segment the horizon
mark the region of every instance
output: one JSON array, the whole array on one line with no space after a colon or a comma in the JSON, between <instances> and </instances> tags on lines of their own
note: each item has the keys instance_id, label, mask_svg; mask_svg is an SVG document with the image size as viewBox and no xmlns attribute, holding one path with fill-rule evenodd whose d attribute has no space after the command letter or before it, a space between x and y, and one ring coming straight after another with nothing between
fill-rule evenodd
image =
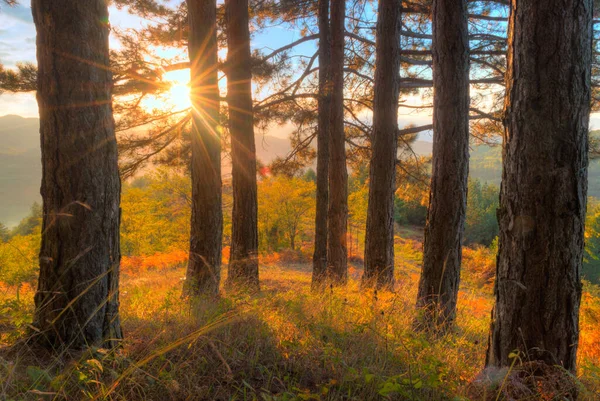
<instances>
[{"instance_id":1,"label":"horizon","mask_svg":"<svg viewBox=\"0 0 600 401\"><path fill-rule=\"evenodd\" d=\"M30 133L35 139L25 148L18 149L18 151L4 148L0 151L0 167L3 157L14 156L35 150L34 156L30 154L19 162L12 163L13 168L21 164L20 170L27 173L28 181L20 180L16 195L25 200L25 203L7 199L15 194L14 184L15 180L9 173L0 174L0 204L4 205L0 212L0 222L10 227L16 227L20 221L28 215L30 207L33 202L41 202L39 187L41 180L41 164L37 165L41 159L37 127L34 133ZM257 151L257 158L267 165L277 156L284 157L291 148L290 139L283 135L272 135L273 129L269 132L257 132L255 139ZM419 135L413 146L418 155L430 155L432 150L431 131ZM471 171L470 175L482 181L498 185L499 176L493 177L480 166L478 171ZM151 162L142 172L125 181L130 182L135 179L145 176L158 168ZM595 184L594 175L590 179L590 190L600 199L600 182ZM39 121L38 116L28 117L15 114L7 114L0 117L0 121L8 117L15 117L30 121ZM223 178L227 180L230 176L230 163L223 156ZM476 163L484 163L477 157L484 157L485 154L479 155L474 152L472 161ZM11 132L4 127L0 126L0 137ZM596 164L600 168L600 160L596 160L592 165L594 173ZM38 170L32 171L32 163L36 164ZM495 166L499 167L501 163L499 159ZM314 163L306 168L315 168ZM6 191L7 187L11 187L13 191Z\"/></svg>"},{"instance_id":2,"label":"horizon","mask_svg":"<svg viewBox=\"0 0 600 401\"><path fill-rule=\"evenodd\" d=\"M291 148L291 144L287 135L273 135L274 129L267 132L258 132L255 136L255 142L257 146L257 157L263 162L268 164L277 156L284 157ZM29 209L33 201L41 201L38 188L41 177L41 164L36 172L40 175L32 180L20 196L28 200L25 204L17 205L20 211L11 218L8 219L0 212L0 222L10 227L14 227L29 213ZM9 154L16 156L25 152L33 150L39 153L40 148L36 129L36 132L32 133L35 138L26 148L16 149L9 149L3 148L0 152L0 162L3 155L5 157ZM3 180L15 181L10 175L0 173L0 203L4 206L3 211L15 207L12 202L2 201L2 198L9 195L5 189L8 184L2 185ZM16 114L7 114L0 116L0 120L13 117L22 119L33 122L34 121L39 122L39 117L35 116L23 116ZM432 145L431 138L426 132L418 137L417 142L422 142L426 147ZM225 157L223 157L223 177L226 178L230 176L230 167L229 163ZM151 163L142 173L133 177L127 181L144 176L156 169ZM10 131L16 127L7 127L0 126L0 140L3 135L12 133ZM424 147L422 146L416 151L420 154L428 154L423 152ZM28 171L32 169L29 161L23 161L28 164L26 167ZM290 129L289 127L283 126L278 128L282 130Z\"/></svg>"}]
</instances>

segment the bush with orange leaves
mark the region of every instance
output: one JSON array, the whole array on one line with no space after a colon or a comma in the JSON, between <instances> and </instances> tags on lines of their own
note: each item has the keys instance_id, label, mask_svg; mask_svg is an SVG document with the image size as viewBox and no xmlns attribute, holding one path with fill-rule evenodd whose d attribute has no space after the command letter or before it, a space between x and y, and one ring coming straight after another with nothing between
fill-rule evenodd
<instances>
[{"instance_id":1,"label":"bush with orange leaves","mask_svg":"<svg viewBox=\"0 0 600 401\"><path fill-rule=\"evenodd\" d=\"M226 264L229 262L230 256L230 252L231 248L228 244L227 246L223 246L222 251L222 264Z\"/></svg>"},{"instance_id":2,"label":"bush with orange leaves","mask_svg":"<svg viewBox=\"0 0 600 401\"><path fill-rule=\"evenodd\" d=\"M188 262L188 252L181 250L173 250L169 252L158 252L151 255L139 256L123 257L121 263L121 271L126 274L136 274L151 269L157 269L159 270L179 267Z\"/></svg>"},{"instance_id":3,"label":"bush with orange leaves","mask_svg":"<svg viewBox=\"0 0 600 401\"><path fill-rule=\"evenodd\" d=\"M490 289L493 285L495 277L495 271L497 247L497 237L489 248L480 245L473 247L463 247L463 264L465 272L463 275L464 279L479 288Z\"/></svg>"},{"instance_id":4,"label":"bush with orange leaves","mask_svg":"<svg viewBox=\"0 0 600 401\"><path fill-rule=\"evenodd\" d=\"M279 252L273 252L269 254L259 256L261 263L268 265L274 265L280 263L285 265L307 263L311 261L312 254L308 250L303 248L304 249L298 250L284 249Z\"/></svg>"},{"instance_id":5,"label":"bush with orange leaves","mask_svg":"<svg viewBox=\"0 0 600 401\"><path fill-rule=\"evenodd\" d=\"M587 374L594 374L600 378L600 330L597 328L600 327L600 286L584 281L580 310L580 335L578 353L578 359L580 370Z\"/></svg>"},{"instance_id":6,"label":"bush with orange leaves","mask_svg":"<svg viewBox=\"0 0 600 401\"><path fill-rule=\"evenodd\" d=\"M281 254L278 252L270 252L272 253L261 255L260 256L260 263L267 265L274 265L280 262L281 258Z\"/></svg>"}]
</instances>

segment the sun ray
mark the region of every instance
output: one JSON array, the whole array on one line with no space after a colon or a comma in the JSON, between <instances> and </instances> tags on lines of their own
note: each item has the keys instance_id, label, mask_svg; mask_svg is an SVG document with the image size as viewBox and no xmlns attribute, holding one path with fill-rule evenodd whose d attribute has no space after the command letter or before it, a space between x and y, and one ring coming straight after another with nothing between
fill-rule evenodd
<instances>
[{"instance_id":1,"label":"sun ray","mask_svg":"<svg viewBox=\"0 0 600 401\"><path fill-rule=\"evenodd\" d=\"M190 94L190 89L188 85L178 82L174 82L169 90L168 100L178 109L186 109L191 107Z\"/></svg>"}]
</instances>

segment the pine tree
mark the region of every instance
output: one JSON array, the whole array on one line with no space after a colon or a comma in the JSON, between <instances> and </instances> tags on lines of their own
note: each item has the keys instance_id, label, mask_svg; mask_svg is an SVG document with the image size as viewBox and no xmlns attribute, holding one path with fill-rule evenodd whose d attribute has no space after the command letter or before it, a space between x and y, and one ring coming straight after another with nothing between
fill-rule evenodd
<instances>
[{"instance_id":1,"label":"pine tree","mask_svg":"<svg viewBox=\"0 0 600 401\"><path fill-rule=\"evenodd\" d=\"M251 80L252 80L248 5L248 0L226 0L226 27L228 50L226 71L227 79L227 98L229 109L229 126L231 142L233 200L231 253L228 274L228 283L247 287L256 291L259 287L257 210L257 166L255 146Z\"/></svg>"},{"instance_id":2,"label":"pine tree","mask_svg":"<svg viewBox=\"0 0 600 401\"><path fill-rule=\"evenodd\" d=\"M347 228L348 212L347 193L348 177L347 173L344 122L344 45L345 19L345 0L331 2L331 69L330 75L332 91L331 100L329 151L329 195L328 218L328 247L327 251L328 263L328 277L333 283L344 284L347 280Z\"/></svg>"},{"instance_id":3,"label":"pine tree","mask_svg":"<svg viewBox=\"0 0 600 401\"><path fill-rule=\"evenodd\" d=\"M119 251L120 187L117 160L117 149L112 111L111 92L112 85L108 44L109 30L107 5L104 0L73 1L67 0L33 0L32 10L37 32L38 87L37 94L39 108L43 174L41 192L43 200L43 223L38 291L35 296L34 326L41 343L54 349L94 346L114 346L122 338L118 307L120 249Z\"/></svg>"},{"instance_id":4,"label":"pine tree","mask_svg":"<svg viewBox=\"0 0 600 401\"><path fill-rule=\"evenodd\" d=\"M578 322L582 286L580 277L584 243L584 226L586 215L588 123L590 110L592 43L592 0L545 1L523 0L511 12L509 41L502 182L498 215L500 232L495 289L495 299L486 365L510 366L512 353L518 353L526 360L541 360L553 365L558 364L571 371L575 370L579 331Z\"/></svg>"},{"instance_id":5,"label":"pine tree","mask_svg":"<svg viewBox=\"0 0 600 401\"><path fill-rule=\"evenodd\" d=\"M0 242L5 242L9 240L10 236L10 231L7 226L0 222Z\"/></svg>"},{"instance_id":6,"label":"pine tree","mask_svg":"<svg viewBox=\"0 0 600 401\"><path fill-rule=\"evenodd\" d=\"M398 105L400 86L400 44L399 40L401 28L401 3L394 0L380 0L377 25L375 78L373 108L373 124L369 181L369 195L366 228L365 249L365 268L363 278L364 284L374 284L378 287L393 285L394 277L394 197L396 185L397 137L398 127Z\"/></svg>"},{"instance_id":7,"label":"pine tree","mask_svg":"<svg viewBox=\"0 0 600 401\"><path fill-rule=\"evenodd\" d=\"M203 295L216 296L219 290L223 226L221 168L221 142L219 126L220 97L218 85L217 28L217 9L216 0L188 0L188 13L190 30L188 43L190 59L191 80L192 122L191 149L192 210L190 242L190 254L184 293L191 295Z\"/></svg>"},{"instance_id":8,"label":"pine tree","mask_svg":"<svg viewBox=\"0 0 600 401\"><path fill-rule=\"evenodd\" d=\"M331 98L331 83L329 74L331 67L331 45L330 41L329 0L319 0L318 5L319 49L319 84L317 138L317 176L316 199L315 232L312 281L313 286L317 286L323 282L326 276L327 266L328 210L329 188L329 133Z\"/></svg>"},{"instance_id":9,"label":"pine tree","mask_svg":"<svg viewBox=\"0 0 600 401\"><path fill-rule=\"evenodd\" d=\"M428 214L425 230L423 265L419 285L417 305L424 310L423 324L440 329L451 326L455 317L460 275L463 233L466 215L469 159L469 64L468 13L466 0L433 0L433 40L432 44L433 64L433 141L432 172Z\"/></svg>"}]
</instances>

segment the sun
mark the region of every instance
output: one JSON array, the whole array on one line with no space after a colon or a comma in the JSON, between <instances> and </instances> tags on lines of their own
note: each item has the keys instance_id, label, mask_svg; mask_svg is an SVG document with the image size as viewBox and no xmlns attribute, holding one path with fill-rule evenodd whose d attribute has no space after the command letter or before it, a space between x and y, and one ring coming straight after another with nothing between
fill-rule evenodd
<instances>
[{"instance_id":1,"label":"sun","mask_svg":"<svg viewBox=\"0 0 600 401\"><path fill-rule=\"evenodd\" d=\"M173 111L180 112L191 108L190 91L190 81L189 70L180 70L176 71L171 71L164 74L162 82L168 86L167 90L156 95L152 94L144 97L141 104L143 108L149 112Z\"/></svg>"},{"instance_id":2,"label":"sun","mask_svg":"<svg viewBox=\"0 0 600 401\"><path fill-rule=\"evenodd\" d=\"M190 94L190 86L180 82L173 82L168 92L168 100L179 110L187 109L191 107Z\"/></svg>"},{"instance_id":3,"label":"sun","mask_svg":"<svg viewBox=\"0 0 600 401\"><path fill-rule=\"evenodd\" d=\"M185 110L191 108L190 91L190 72L188 68L184 70L170 71L165 73L163 76L164 82L170 85L169 90L164 95L164 99L169 103L168 106L172 106L179 111Z\"/></svg>"}]
</instances>

